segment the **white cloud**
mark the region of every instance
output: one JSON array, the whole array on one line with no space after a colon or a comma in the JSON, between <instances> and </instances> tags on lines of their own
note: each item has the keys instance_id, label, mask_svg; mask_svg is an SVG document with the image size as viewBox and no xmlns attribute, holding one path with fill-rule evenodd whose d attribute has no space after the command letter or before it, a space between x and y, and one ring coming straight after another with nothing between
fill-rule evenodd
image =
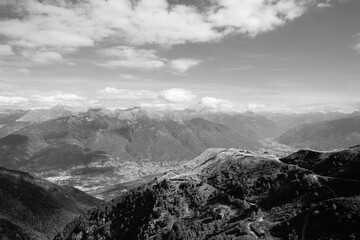
<instances>
[{"instance_id":1,"label":"white cloud","mask_svg":"<svg viewBox=\"0 0 360 240\"><path fill-rule=\"evenodd\" d=\"M26 68L20 68L16 70L18 71L18 72L26 74L30 73L30 70Z\"/></svg>"},{"instance_id":2,"label":"white cloud","mask_svg":"<svg viewBox=\"0 0 360 240\"><path fill-rule=\"evenodd\" d=\"M124 0L109 0L105 1L93 0L82 1L48 0L41 1L31 0L1 0L0 6L8 6L10 18L3 18L0 22L0 34L8 40L6 44L29 51L34 52L35 58L27 58L41 63L58 62L65 55L75 51L82 47L93 47L109 41L120 43L124 45L143 45L147 44L167 47L188 42L203 42L218 41L230 34L236 33L254 36L260 33L272 30L301 15L310 7L314 0L244 0L240 1L228 0L209 1L207 7L197 7L193 5L179 4L169 4L167 0L140 0L136 1ZM136 50L130 47L117 50L132 56L104 62L99 64L108 67L124 67L150 69L160 68L164 65L164 61L157 58L155 52L148 50ZM133 58L139 52L141 57ZM140 64L133 60L143 60Z\"/></svg>"},{"instance_id":3,"label":"white cloud","mask_svg":"<svg viewBox=\"0 0 360 240\"><path fill-rule=\"evenodd\" d=\"M189 107L185 104L173 103L155 102L143 102L139 104L141 106L139 107L148 108L159 110L183 110Z\"/></svg>"},{"instance_id":4,"label":"white cloud","mask_svg":"<svg viewBox=\"0 0 360 240\"><path fill-rule=\"evenodd\" d=\"M276 1L260 0L244 0L240 1L226 0L218 0L208 15L209 21L216 27L223 28L223 33L228 34L234 32L248 34L254 36L260 33L273 30L275 27L283 25L286 21L291 20L302 15L306 9L311 0L280 0Z\"/></svg>"},{"instance_id":5,"label":"white cloud","mask_svg":"<svg viewBox=\"0 0 360 240\"><path fill-rule=\"evenodd\" d=\"M105 88L105 89L98 91L98 93L103 94L118 94L124 92L122 91L126 89L119 89L108 87Z\"/></svg>"},{"instance_id":6,"label":"white cloud","mask_svg":"<svg viewBox=\"0 0 360 240\"><path fill-rule=\"evenodd\" d=\"M319 3L318 2L317 7L321 8L325 8L333 6L332 5L328 3Z\"/></svg>"},{"instance_id":7,"label":"white cloud","mask_svg":"<svg viewBox=\"0 0 360 240\"><path fill-rule=\"evenodd\" d=\"M138 76L130 74L120 74L120 77L127 80L139 80L140 78Z\"/></svg>"},{"instance_id":8,"label":"white cloud","mask_svg":"<svg viewBox=\"0 0 360 240\"><path fill-rule=\"evenodd\" d=\"M222 37L221 33L215 31L210 23L206 21L206 16L204 13L200 13L194 6L176 5L169 6L166 0L149 1L145 0L140 0L137 3L130 17L128 18L129 24L122 26L120 26L125 33L127 42L138 44L147 44L145 43L164 45L169 46L177 44L182 44L186 42L204 42L216 40Z\"/></svg>"},{"instance_id":9,"label":"white cloud","mask_svg":"<svg viewBox=\"0 0 360 240\"><path fill-rule=\"evenodd\" d=\"M228 100L226 99L222 99L210 97L203 97L201 100L201 106L207 109L215 111L226 112L230 112L237 111L237 110L234 104Z\"/></svg>"},{"instance_id":10,"label":"white cloud","mask_svg":"<svg viewBox=\"0 0 360 240\"><path fill-rule=\"evenodd\" d=\"M166 103L176 103L189 102L195 99L197 96L190 91L183 89L176 88L159 91L144 90L124 89L110 87L106 87L106 88L98 91L97 93L101 95L101 99L107 99L130 100L139 100L146 101L144 100L160 101Z\"/></svg>"},{"instance_id":11,"label":"white cloud","mask_svg":"<svg viewBox=\"0 0 360 240\"><path fill-rule=\"evenodd\" d=\"M36 51L29 50L21 52L21 55L33 61L38 63L45 64L53 62L57 62L59 63L63 62L63 58L61 54L57 52L45 51Z\"/></svg>"},{"instance_id":12,"label":"white cloud","mask_svg":"<svg viewBox=\"0 0 360 240\"><path fill-rule=\"evenodd\" d=\"M203 61L196 59L187 58L175 59L170 61L164 58L160 58L157 54L156 50L152 49L149 50L126 46L119 46L117 47L107 48L98 51L101 56L108 58L107 60L103 62L97 63L98 66L104 67L112 69L121 67L126 68L142 70L153 70L163 68L167 65L170 69L177 73L184 73L189 69L201 63ZM120 75L126 79L139 79L133 75L125 74Z\"/></svg>"},{"instance_id":13,"label":"white cloud","mask_svg":"<svg viewBox=\"0 0 360 240\"><path fill-rule=\"evenodd\" d=\"M188 102L189 102L195 99L197 97L193 93L187 90L178 88L175 88L171 89L165 90L160 93L161 98L169 102L177 103Z\"/></svg>"},{"instance_id":14,"label":"white cloud","mask_svg":"<svg viewBox=\"0 0 360 240\"><path fill-rule=\"evenodd\" d=\"M171 61L170 63L170 67L176 71L180 73L184 73L185 72L189 69L201 63L202 61L197 59L183 58L181 59L176 59Z\"/></svg>"},{"instance_id":15,"label":"white cloud","mask_svg":"<svg viewBox=\"0 0 360 240\"><path fill-rule=\"evenodd\" d=\"M9 96L11 97L7 96L0 96L0 105L7 105L22 104L26 103L30 100L24 97L15 97Z\"/></svg>"},{"instance_id":16,"label":"white cloud","mask_svg":"<svg viewBox=\"0 0 360 240\"><path fill-rule=\"evenodd\" d=\"M109 48L99 51L100 54L107 57L112 57L116 60L108 60L102 63L98 63L96 64L103 67L112 68L122 67L127 68L134 68L144 70L151 70L163 67L165 64L164 62L165 60L158 57L155 50L138 49L133 47L123 46L119 46L117 47Z\"/></svg>"},{"instance_id":17,"label":"white cloud","mask_svg":"<svg viewBox=\"0 0 360 240\"><path fill-rule=\"evenodd\" d=\"M102 95L100 99L104 99L125 100L140 100L157 99L159 95L155 92L148 90L141 90L123 89L108 87L104 89L97 92Z\"/></svg>"},{"instance_id":18,"label":"white cloud","mask_svg":"<svg viewBox=\"0 0 360 240\"><path fill-rule=\"evenodd\" d=\"M52 106L57 104L61 104L74 106L78 107L88 105L88 102L86 98L78 95L76 94L72 94L60 92L52 95L39 95L41 94L33 95L31 98L33 102L33 105L38 106Z\"/></svg>"},{"instance_id":19,"label":"white cloud","mask_svg":"<svg viewBox=\"0 0 360 240\"><path fill-rule=\"evenodd\" d=\"M5 56L14 54L13 53L12 46L8 45L0 45L0 56Z\"/></svg>"},{"instance_id":20,"label":"white cloud","mask_svg":"<svg viewBox=\"0 0 360 240\"><path fill-rule=\"evenodd\" d=\"M354 46L354 49L360 53L360 42L358 43ZM360 34L358 34L359 36L360 38Z\"/></svg>"},{"instance_id":21,"label":"white cloud","mask_svg":"<svg viewBox=\"0 0 360 240\"><path fill-rule=\"evenodd\" d=\"M193 104L197 97L195 94L190 91L183 89L176 88L163 90L159 91L145 90L123 89L118 88L106 87L106 88L97 92L101 96L97 97L99 102L105 102L113 104L119 104L131 100L134 104L134 101L138 103L135 104L144 107L151 107L161 109L183 109Z\"/></svg>"},{"instance_id":22,"label":"white cloud","mask_svg":"<svg viewBox=\"0 0 360 240\"><path fill-rule=\"evenodd\" d=\"M331 4L333 0L325 0L322 2L317 3L316 7L317 6L319 8L325 8L330 7L333 5ZM344 0L340 0L340 2L342 1Z\"/></svg>"}]
</instances>

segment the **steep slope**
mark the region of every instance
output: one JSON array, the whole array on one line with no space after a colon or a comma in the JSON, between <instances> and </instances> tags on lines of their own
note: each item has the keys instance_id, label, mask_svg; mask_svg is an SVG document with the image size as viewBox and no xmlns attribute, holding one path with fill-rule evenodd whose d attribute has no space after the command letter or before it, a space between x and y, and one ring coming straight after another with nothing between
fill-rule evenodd
<instances>
[{"instance_id":1,"label":"steep slope","mask_svg":"<svg viewBox=\"0 0 360 240\"><path fill-rule=\"evenodd\" d=\"M309 170L281 162L275 158L243 150L229 149L209 149L199 156L176 169L149 183L130 191L121 197L117 198L78 218L68 225L55 239L192 239L317 239L321 236L325 239L345 239L349 236L360 237L359 199L360 181L319 176Z\"/></svg>"},{"instance_id":2,"label":"steep slope","mask_svg":"<svg viewBox=\"0 0 360 240\"><path fill-rule=\"evenodd\" d=\"M299 148L311 148L317 150L329 150L347 147L359 144L360 142L360 118L355 117L353 118L345 118L329 121L319 122L294 128L285 133L277 139L280 143L292 146Z\"/></svg>"},{"instance_id":3,"label":"steep slope","mask_svg":"<svg viewBox=\"0 0 360 240\"><path fill-rule=\"evenodd\" d=\"M24 172L0 168L0 233L1 239L32 239L36 240L43 239L50 239L71 220L75 217L85 212L92 207L98 205L101 201L71 187L56 185L40 178L34 177Z\"/></svg>"}]
</instances>

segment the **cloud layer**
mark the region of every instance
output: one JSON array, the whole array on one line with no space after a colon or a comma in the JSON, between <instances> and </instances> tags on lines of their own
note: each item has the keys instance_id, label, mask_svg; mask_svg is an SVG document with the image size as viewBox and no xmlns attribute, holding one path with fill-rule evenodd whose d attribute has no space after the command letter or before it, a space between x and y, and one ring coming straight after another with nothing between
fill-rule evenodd
<instances>
[{"instance_id":1,"label":"cloud layer","mask_svg":"<svg viewBox=\"0 0 360 240\"><path fill-rule=\"evenodd\" d=\"M71 53L83 47L100 47L103 56L115 58L96 63L99 65L110 68L120 67L137 68L148 70L160 68L165 64L163 60L157 56L154 49L138 49L139 46L150 45L157 47L168 47L189 42L206 42L217 41L231 34L244 34L254 36L281 26L297 17L301 16L309 7L313 6L315 0L250 0L236 1L230 0L208 1L203 5L183 4L171 4L164 0L140 0L136 1L124 0L89 0L81 1L47 0L42 1L32 0L1 0L0 6L9 9L9 16L0 20L0 36L3 36L0 51L2 55L14 52L19 56L41 64L55 62L63 62L64 55ZM183 72L199 62L183 59L170 62L170 65L179 72ZM103 48L104 43L115 43L121 47Z\"/></svg>"}]
</instances>

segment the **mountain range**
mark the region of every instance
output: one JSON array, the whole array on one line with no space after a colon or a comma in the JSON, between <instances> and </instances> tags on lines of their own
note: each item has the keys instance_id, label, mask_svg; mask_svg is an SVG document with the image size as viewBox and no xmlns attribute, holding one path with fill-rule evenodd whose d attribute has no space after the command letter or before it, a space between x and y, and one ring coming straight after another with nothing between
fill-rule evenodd
<instances>
[{"instance_id":1,"label":"mountain range","mask_svg":"<svg viewBox=\"0 0 360 240\"><path fill-rule=\"evenodd\" d=\"M360 238L359 226L360 222L360 146L345 147L358 144L359 118L356 114L318 114L280 118L252 113L232 114L188 110L167 112L160 112L137 108L110 110L98 108L76 113L63 105L47 110L9 110L0 112L0 165L8 168L0 168L0 234L5 239L121 239L353 239ZM336 151L300 150L280 159L278 154L283 145L265 145L270 139L277 137L278 142L291 146L318 149L341 149ZM279 123L292 119L300 124L289 130L291 126L281 127ZM105 202L88 195L80 190L109 201Z\"/></svg>"},{"instance_id":2,"label":"mountain range","mask_svg":"<svg viewBox=\"0 0 360 240\"><path fill-rule=\"evenodd\" d=\"M96 158L101 160L109 158L141 162L141 161L174 162L193 158L207 148L216 147L238 147L255 150L262 145L254 139L247 137L239 131L223 124L210 121L202 118L180 119L170 116L155 115L138 108L115 112L110 114L100 109L93 109L83 113L68 116L68 111L64 109L62 115L58 108L49 110L57 116L50 120L38 121L38 116L34 119L29 118L34 114L27 113L15 121L22 122L26 119L30 120L28 125L0 139L0 154L5 167L19 168L23 167L30 168L50 168L57 167L64 168L89 163ZM61 154L57 153L57 149L61 149ZM63 158L60 162L58 158Z\"/></svg>"},{"instance_id":3,"label":"mountain range","mask_svg":"<svg viewBox=\"0 0 360 240\"><path fill-rule=\"evenodd\" d=\"M300 114L257 114L250 112L232 114L188 109L180 111L158 111L136 107L112 110L100 108L83 111L75 111L68 107L59 105L49 109L19 110L1 110L0 115L0 166L27 171L56 183L74 186L84 191L93 193L102 198L113 195L107 193L114 185L137 181L146 182L146 177L159 174L197 156L208 148L240 148L249 150L264 151L277 155L282 151L288 153L287 147L272 140L274 138L281 143L298 148L332 149L359 144L357 125L358 114L326 113ZM293 124L306 123L289 130ZM316 122L320 119L333 119L340 118L335 120ZM104 194L99 190L103 188Z\"/></svg>"}]
</instances>

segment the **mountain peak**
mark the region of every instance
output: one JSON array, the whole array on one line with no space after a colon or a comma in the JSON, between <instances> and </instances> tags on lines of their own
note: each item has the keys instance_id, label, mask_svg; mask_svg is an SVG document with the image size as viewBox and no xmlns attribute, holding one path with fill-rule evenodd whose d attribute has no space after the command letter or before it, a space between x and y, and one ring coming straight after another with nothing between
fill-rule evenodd
<instances>
[{"instance_id":1,"label":"mountain peak","mask_svg":"<svg viewBox=\"0 0 360 240\"><path fill-rule=\"evenodd\" d=\"M19 122L28 122L35 123L42 122L63 117L69 116L73 114L73 113L71 109L72 108L59 104L50 108L42 109L37 109L31 110L24 115L20 118L15 121Z\"/></svg>"}]
</instances>

